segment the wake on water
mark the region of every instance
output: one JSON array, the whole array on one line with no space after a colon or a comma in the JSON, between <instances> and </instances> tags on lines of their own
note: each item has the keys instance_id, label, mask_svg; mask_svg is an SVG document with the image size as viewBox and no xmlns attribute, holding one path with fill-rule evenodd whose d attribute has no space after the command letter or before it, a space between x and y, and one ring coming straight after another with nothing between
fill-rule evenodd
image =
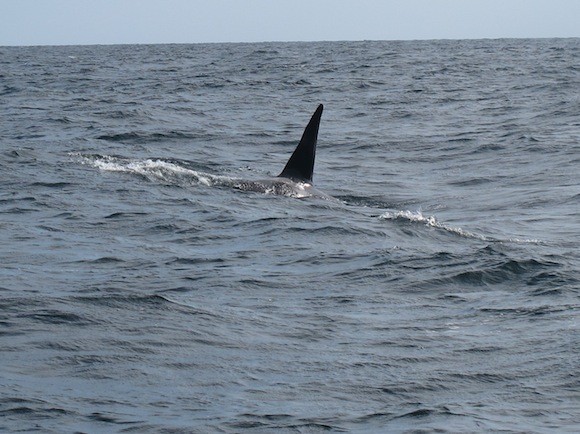
<instances>
[{"instance_id":1,"label":"wake on water","mask_svg":"<svg viewBox=\"0 0 580 434\"><path fill-rule=\"evenodd\" d=\"M246 191L254 191L290 197L301 198L313 196L306 188L309 184L300 181L289 187L283 182L279 185L272 185L265 181L250 181L234 177L212 174L185 167L173 161L168 161L161 159L132 160L111 156L84 156L77 154L80 159L81 163L93 166L104 171L129 173L139 175L151 181L184 187L199 185L210 187L226 187ZM324 194L316 197L327 198Z\"/></svg>"},{"instance_id":2,"label":"wake on water","mask_svg":"<svg viewBox=\"0 0 580 434\"><path fill-rule=\"evenodd\" d=\"M221 185L233 179L232 178L204 173L181 166L175 163L158 159L132 160L120 157L110 156L70 154L73 157L78 157L81 164L87 165L109 172L119 172L135 174L142 176L151 181L160 181L171 185L186 186L197 185L212 186Z\"/></svg>"},{"instance_id":3,"label":"wake on water","mask_svg":"<svg viewBox=\"0 0 580 434\"><path fill-rule=\"evenodd\" d=\"M161 159L152 159L136 160L113 156L101 155L85 155L77 153L68 154L82 164L94 167L107 172L121 172L141 176L152 182L160 182L166 185L172 185L186 188L198 185L208 187L224 187L241 190L247 190L244 185L260 181L250 181L235 177L213 174L188 168L174 161L168 161ZM473 232L441 222L433 215L424 215L421 210L386 210L378 216L378 220L386 220L403 222L422 225L462 237L489 242L529 243L536 244L541 240L522 240L517 238L501 239ZM297 194L295 189L270 189L266 188L262 194L272 194L298 198L304 198L310 196ZM356 200L358 207L362 203L364 207L375 207L375 204L364 204L364 200ZM347 200L339 200L342 204L348 206L352 204Z\"/></svg>"}]
</instances>

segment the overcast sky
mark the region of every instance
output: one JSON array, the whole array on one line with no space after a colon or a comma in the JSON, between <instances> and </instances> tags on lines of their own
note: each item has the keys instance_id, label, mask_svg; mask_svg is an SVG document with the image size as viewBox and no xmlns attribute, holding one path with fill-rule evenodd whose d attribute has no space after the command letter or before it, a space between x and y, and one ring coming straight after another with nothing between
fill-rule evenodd
<instances>
[{"instance_id":1,"label":"overcast sky","mask_svg":"<svg viewBox=\"0 0 580 434\"><path fill-rule=\"evenodd\" d=\"M0 0L0 45L55 45L142 43L253 42L266 41L378 40L509 38L580 37L580 0L125 0Z\"/></svg>"}]
</instances>

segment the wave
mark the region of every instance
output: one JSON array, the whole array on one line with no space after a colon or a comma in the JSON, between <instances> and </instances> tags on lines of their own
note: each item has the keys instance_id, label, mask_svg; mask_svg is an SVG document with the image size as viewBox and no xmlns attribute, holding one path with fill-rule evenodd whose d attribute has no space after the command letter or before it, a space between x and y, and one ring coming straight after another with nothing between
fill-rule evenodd
<instances>
[{"instance_id":1,"label":"wave","mask_svg":"<svg viewBox=\"0 0 580 434\"><path fill-rule=\"evenodd\" d=\"M423 215L421 211L397 210L399 211L387 211L380 215L379 219L407 222L423 224L428 227L439 229L449 233L464 237L489 242L524 244L541 244L543 241L536 239L522 239L517 237L502 239L489 236L469 231L459 227L455 227L438 221L434 215L428 216Z\"/></svg>"},{"instance_id":2,"label":"wave","mask_svg":"<svg viewBox=\"0 0 580 434\"><path fill-rule=\"evenodd\" d=\"M403 211L387 211L380 215L379 219L419 223L423 224L426 226L441 229L447 232L455 234L464 237L478 239L484 241L490 241L491 239L483 235L471 232L463 229L459 227L455 227L447 225L438 221L435 216L424 216L421 211L414 212L407 210Z\"/></svg>"},{"instance_id":3,"label":"wave","mask_svg":"<svg viewBox=\"0 0 580 434\"><path fill-rule=\"evenodd\" d=\"M200 135L190 132L176 131L169 131L165 133L152 133L131 131L123 133L105 135L101 135L96 138L99 140L103 140L112 142L129 143L142 143L146 142L150 143L155 142L164 142L169 140L190 139L196 139L200 137Z\"/></svg>"},{"instance_id":4,"label":"wave","mask_svg":"<svg viewBox=\"0 0 580 434\"><path fill-rule=\"evenodd\" d=\"M184 186L191 185L203 185L208 186L223 185L232 181L231 177L215 175L187 168L175 163L159 159L134 160L120 157L95 155L69 154L79 159L80 163L94 167L104 171L129 173L142 176L152 181L160 181L174 185Z\"/></svg>"}]
</instances>

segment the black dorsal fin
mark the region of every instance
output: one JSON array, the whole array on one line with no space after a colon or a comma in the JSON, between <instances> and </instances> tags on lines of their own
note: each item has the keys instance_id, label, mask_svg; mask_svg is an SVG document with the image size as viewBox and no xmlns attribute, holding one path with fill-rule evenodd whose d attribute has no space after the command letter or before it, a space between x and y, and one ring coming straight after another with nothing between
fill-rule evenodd
<instances>
[{"instance_id":1,"label":"black dorsal fin","mask_svg":"<svg viewBox=\"0 0 580 434\"><path fill-rule=\"evenodd\" d=\"M291 156L279 177L289 178L298 181L305 181L312 182L317 140L319 125L324 105L320 104L314 113L305 129L300 142Z\"/></svg>"}]
</instances>

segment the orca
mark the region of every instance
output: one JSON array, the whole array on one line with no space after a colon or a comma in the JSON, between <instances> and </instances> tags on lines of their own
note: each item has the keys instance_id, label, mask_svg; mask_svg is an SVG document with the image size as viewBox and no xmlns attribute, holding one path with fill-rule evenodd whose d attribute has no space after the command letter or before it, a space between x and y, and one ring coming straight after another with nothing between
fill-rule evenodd
<instances>
[{"instance_id":1,"label":"orca","mask_svg":"<svg viewBox=\"0 0 580 434\"><path fill-rule=\"evenodd\" d=\"M292 154L281 173L275 178L256 181L244 181L238 182L233 186L240 190L257 192L295 197L319 197L329 199L333 198L319 191L313 187L313 174L319 126L323 110L323 104L320 104L315 111L305 129L299 143Z\"/></svg>"}]
</instances>

